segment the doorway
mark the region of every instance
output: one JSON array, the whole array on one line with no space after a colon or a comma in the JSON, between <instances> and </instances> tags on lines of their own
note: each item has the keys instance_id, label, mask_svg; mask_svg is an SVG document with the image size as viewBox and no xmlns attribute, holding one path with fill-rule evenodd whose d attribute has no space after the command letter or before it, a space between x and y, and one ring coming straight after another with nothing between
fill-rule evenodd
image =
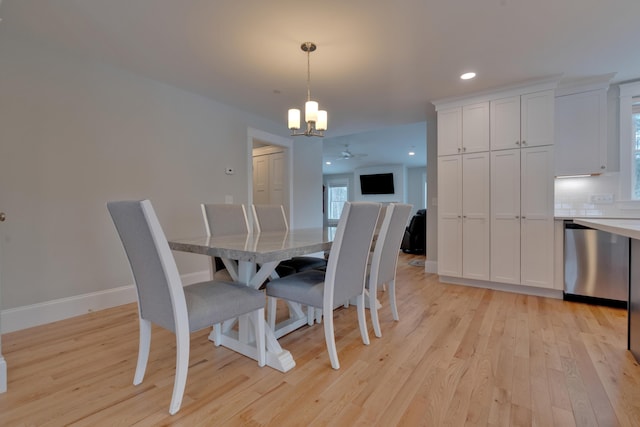
<instances>
[{"instance_id":1,"label":"doorway","mask_svg":"<svg viewBox=\"0 0 640 427\"><path fill-rule=\"evenodd\" d=\"M290 228L293 226L292 182L291 178L293 141L279 136L250 128L248 134L248 153L249 187L248 191L249 199L249 204L278 204L283 205Z\"/></svg>"}]
</instances>

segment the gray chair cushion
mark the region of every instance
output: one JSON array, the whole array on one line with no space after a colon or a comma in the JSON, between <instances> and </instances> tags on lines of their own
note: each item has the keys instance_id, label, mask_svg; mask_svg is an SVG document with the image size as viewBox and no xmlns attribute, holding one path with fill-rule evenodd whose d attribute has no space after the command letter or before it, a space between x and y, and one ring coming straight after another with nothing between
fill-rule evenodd
<instances>
[{"instance_id":1,"label":"gray chair cushion","mask_svg":"<svg viewBox=\"0 0 640 427\"><path fill-rule=\"evenodd\" d=\"M266 290L268 296L284 299L313 307L322 308L323 302L324 283L325 273L317 270L310 270L303 272L294 274L267 283Z\"/></svg>"},{"instance_id":2,"label":"gray chair cushion","mask_svg":"<svg viewBox=\"0 0 640 427\"><path fill-rule=\"evenodd\" d=\"M193 332L223 321L265 307L265 296L262 292L241 284L226 282L209 281L194 284L184 287L185 296L189 318L190 331Z\"/></svg>"}]
</instances>

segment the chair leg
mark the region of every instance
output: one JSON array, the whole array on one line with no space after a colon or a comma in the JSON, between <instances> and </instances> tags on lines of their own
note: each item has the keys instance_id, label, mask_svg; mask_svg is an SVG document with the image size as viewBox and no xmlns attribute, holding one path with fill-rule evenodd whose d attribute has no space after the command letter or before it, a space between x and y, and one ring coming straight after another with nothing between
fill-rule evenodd
<instances>
[{"instance_id":1,"label":"chair leg","mask_svg":"<svg viewBox=\"0 0 640 427\"><path fill-rule=\"evenodd\" d=\"M361 336L364 344L369 345L370 344L367 327L366 320L365 312L364 293L363 293L356 297L357 305L358 321L360 329Z\"/></svg>"},{"instance_id":2,"label":"chair leg","mask_svg":"<svg viewBox=\"0 0 640 427\"><path fill-rule=\"evenodd\" d=\"M179 328L176 332L176 368L173 392L169 411L172 416L179 411L184 393L186 383L189 361L189 354L190 338L189 331L180 331Z\"/></svg>"},{"instance_id":3,"label":"chair leg","mask_svg":"<svg viewBox=\"0 0 640 427\"><path fill-rule=\"evenodd\" d=\"M267 308L268 324L271 329L271 330L275 331L276 316L277 304L277 298L273 297L267 297Z\"/></svg>"},{"instance_id":4,"label":"chair leg","mask_svg":"<svg viewBox=\"0 0 640 427\"><path fill-rule=\"evenodd\" d=\"M265 321L264 315L265 317L264 308L257 310L252 314L254 326L255 334L255 339L257 351L258 364L261 367L265 366L266 362L266 344Z\"/></svg>"},{"instance_id":5,"label":"chair leg","mask_svg":"<svg viewBox=\"0 0 640 427\"><path fill-rule=\"evenodd\" d=\"M218 323L213 325L213 329L211 335L210 333L210 338L213 338L214 345L218 347L219 346L221 345L222 339L222 333L223 325L222 323Z\"/></svg>"},{"instance_id":6,"label":"chair leg","mask_svg":"<svg viewBox=\"0 0 640 427\"><path fill-rule=\"evenodd\" d=\"M394 279L389 282L389 299L392 313L394 321L399 321L399 317L397 307L396 301L395 286L395 279Z\"/></svg>"},{"instance_id":7,"label":"chair leg","mask_svg":"<svg viewBox=\"0 0 640 427\"><path fill-rule=\"evenodd\" d=\"M331 308L323 307L324 319L324 326L325 338L327 349L330 359L332 368L338 370L340 367L336 348L334 332L333 319L333 314Z\"/></svg>"},{"instance_id":8,"label":"chair leg","mask_svg":"<svg viewBox=\"0 0 640 427\"><path fill-rule=\"evenodd\" d=\"M133 384L136 385L140 384L143 380L149 355L151 338L151 322L141 318L139 320L139 347L137 364Z\"/></svg>"},{"instance_id":9,"label":"chair leg","mask_svg":"<svg viewBox=\"0 0 640 427\"><path fill-rule=\"evenodd\" d=\"M370 284L369 289L369 308L374 331L376 337L380 338L382 336L381 331L379 320L377 302L377 286Z\"/></svg>"},{"instance_id":10,"label":"chair leg","mask_svg":"<svg viewBox=\"0 0 640 427\"><path fill-rule=\"evenodd\" d=\"M308 326L313 326L315 321L315 308L311 306L307 306L307 322Z\"/></svg>"}]
</instances>

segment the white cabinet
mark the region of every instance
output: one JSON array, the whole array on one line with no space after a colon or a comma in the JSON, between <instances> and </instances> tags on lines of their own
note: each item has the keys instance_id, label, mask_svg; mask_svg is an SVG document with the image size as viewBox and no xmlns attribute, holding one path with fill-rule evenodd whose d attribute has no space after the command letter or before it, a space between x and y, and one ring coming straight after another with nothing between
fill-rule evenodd
<instances>
[{"instance_id":1,"label":"white cabinet","mask_svg":"<svg viewBox=\"0 0 640 427\"><path fill-rule=\"evenodd\" d=\"M462 106L462 149L463 153L468 153L488 151L490 143L489 114L489 102L482 102Z\"/></svg>"},{"instance_id":2,"label":"white cabinet","mask_svg":"<svg viewBox=\"0 0 640 427\"><path fill-rule=\"evenodd\" d=\"M456 107L438 112L438 155L448 155L488 151L489 147L490 134L489 129L489 102L478 103Z\"/></svg>"},{"instance_id":3,"label":"white cabinet","mask_svg":"<svg viewBox=\"0 0 640 427\"><path fill-rule=\"evenodd\" d=\"M494 151L491 157L491 280L498 282L548 288L554 288L554 269L553 250L554 246L553 213L553 146L543 146L518 149Z\"/></svg>"},{"instance_id":4,"label":"white cabinet","mask_svg":"<svg viewBox=\"0 0 640 427\"><path fill-rule=\"evenodd\" d=\"M548 145L553 145L554 141L554 90L545 90L537 92L494 100L490 101L490 120L491 150L497 150Z\"/></svg>"},{"instance_id":5,"label":"white cabinet","mask_svg":"<svg viewBox=\"0 0 640 427\"><path fill-rule=\"evenodd\" d=\"M555 98L555 111L556 123L555 130L556 152L555 175L597 174L606 171L607 165L607 108L606 89L600 89L591 91L560 96Z\"/></svg>"},{"instance_id":6,"label":"white cabinet","mask_svg":"<svg viewBox=\"0 0 640 427\"><path fill-rule=\"evenodd\" d=\"M438 253L438 271L440 275L482 280L489 280L489 236L490 229L489 206L490 202L489 193L489 152L482 152L451 156L438 157L438 192L439 196L438 215L439 226Z\"/></svg>"},{"instance_id":7,"label":"white cabinet","mask_svg":"<svg viewBox=\"0 0 640 427\"><path fill-rule=\"evenodd\" d=\"M549 288L554 288L553 260L554 238L554 147L550 146L530 148L521 150L521 246L521 284L531 286Z\"/></svg>"},{"instance_id":8,"label":"white cabinet","mask_svg":"<svg viewBox=\"0 0 640 427\"><path fill-rule=\"evenodd\" d=\"M498 282L515 284L520 283L520 248L521 244L520 233L520 204L521 184L520 179L521 163L521 154L519 149L495 151L491 153L491 280Z\"/></svg>"},{"instance_id":9,"label":"white cabinet","mask_svg":"<svg viewBox=\"0 0 640 427\"><path fill-rule=\"evenodd\" d=\"M459 154L462 146L462 107L456 107L450 109L439 111L437 120L438 130L437 142L438 148L438 155L444 155Z\"/></svg>"}]
</instances>

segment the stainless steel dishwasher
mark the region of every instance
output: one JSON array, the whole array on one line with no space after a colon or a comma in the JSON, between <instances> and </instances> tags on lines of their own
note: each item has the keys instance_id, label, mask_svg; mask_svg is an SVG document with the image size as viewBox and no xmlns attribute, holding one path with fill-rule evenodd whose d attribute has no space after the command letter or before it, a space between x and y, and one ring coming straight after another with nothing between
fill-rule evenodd
<instances>
[{"instance_id":1,"label":"stainless steel dishwasher","mask_svg":"<svg viewBox=\"0 0 640 427\"><path fill-rule=\"evenodd\" d=\"M629 284L629 238L589 228L569 221L565 221L564 258L564 295L566 300L576 300L625 307L628 300Z\"/></svg>"}]
</instances>

